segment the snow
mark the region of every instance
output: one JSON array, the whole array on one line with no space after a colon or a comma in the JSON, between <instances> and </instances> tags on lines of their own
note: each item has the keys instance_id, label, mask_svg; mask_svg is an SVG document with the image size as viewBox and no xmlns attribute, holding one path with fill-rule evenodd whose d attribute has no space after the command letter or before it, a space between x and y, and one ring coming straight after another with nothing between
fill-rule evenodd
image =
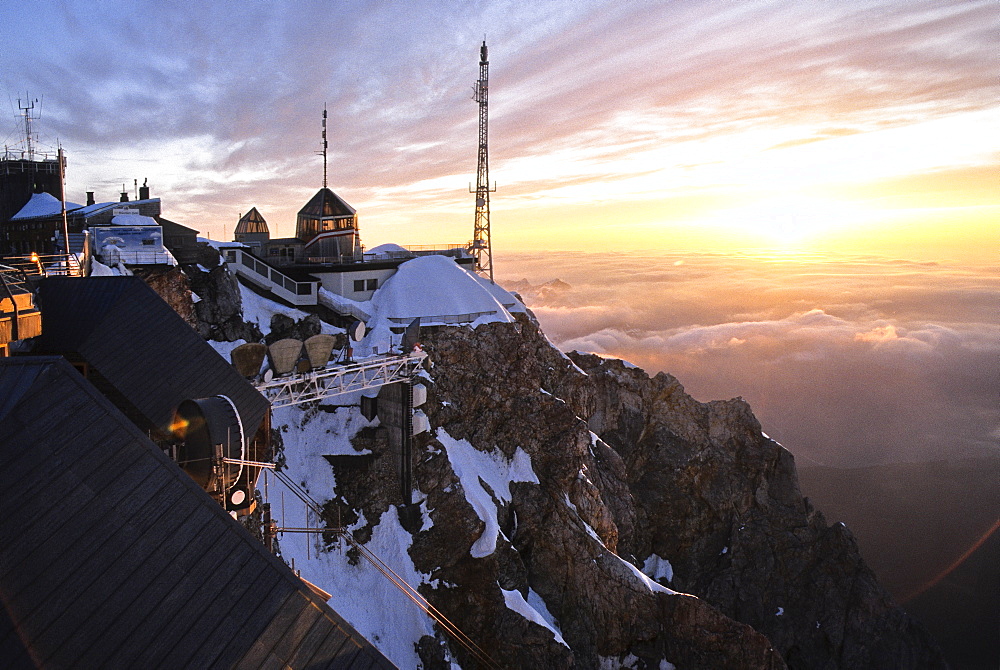
<instances>
[{"instance_id":1,"label":"snow","mask_svg":"<svg viewBox=\"0 0 1000 670\"><path fill-rule=\"evenodd\" d=\"M499 284L492 282L487 278L477 274L471 275L499 302L510 312L526 312L526 308L513 294L502 288Z\"/></svg>"},{"instance_id":2,"label":"snow","mask_svg":"<svg viewBox=\"0 0 1000 670\"><path fill-rule=\"evenodd\" d=\"M363 321L368 321L371 317L371 307L369 301L356 301L332 292L319 286L318 293L318 300L319 304L326 306L339 313L345 313L350 314Z\"/></svg>"},{"instance_id":3,"label":"snow","mask_svg":"<svg viewBox=\"0 0 1000 670\"><path fill-rule=\"evenodd\" d=\"M518 446L510 462L497 448L488 452L478 450L466 440L455 440L442 428L438 428L437 437L445 449L454 472L460 479L466 498L486 526L482 534L473 545L470 552L473 557L480 558L491 555L495 550L500 530L497 518L497 503L494 496L504 503L511 502L510 482L540 482L531 467L530 456ZM482 486L483 481L492 489L493 496Z\"/></svg>"},{"instance_id":4,"label":"snow","mask_svg":"<svg viewBox=\"0 0 1000 670\"><path fill-rule=\"evenodd\" d=\"M782 616L784 613L784 608L779 606L774 616Z\"/></svg>"},{"instance_id":5,"label":"snow","mask_svg":"<svg viewBox=\"0 0 1000 670\"><path fill-rule=\"evenodd\" d=\"M289 317L296 321L300 321L308 316L308 313L298 309L284 306L261 296L240 283L239 286L241 294L244 321L257 324L262 334L267 335L270 331L271 317L275 314L281 314ZM330 325L323 322L323 328L322 332L331 334L343 332L343 330Z\"/></svg>"},{"instance_id":6,"label":"snow","mask_svg":"<svg viewBox=\"0 0 1000 670\"><path fill-rule=\"evenodd\" d=\"M609 554L613 559L617 559L624 565L652 591L655 593L663 593L673 595L678 593L653 581L639 570L639 569L627 561L613 554Z\"/></svg>"},{"instance_id":7,"label":"snow","mask_svg":"<svg viewBox=\"0 0 1000 670\"><path fill-rule=\"evenodd\" d=\"M376 292L371 301L375 309L375 317L391 322L395 325L403 325L420 316L424 325L471 323L486 315L488 321L512 322L513 318L500 302L472 275L457 265L453 259L444 256L430 255L413 259L401 264L394 275L387 280Z\"/></svg>"},{"instance_id":8,"label":"snow","mask_svg":"<svg viewBox=\"0 0 1000 670\"><path fill-rule=\"evenodd\" d=\"M198 242L205 243L218 250L228 248L244 248L249 249L249 247L243 243L231 241L230 242L213 240L199 236L197 239Z\"/></svg>"},{"instance_id":9,"label":"snow","mask_svg":"<svg viewBox=\"0 0 1000 670\"><path fill-rule=\"evenodd\" d=\"M642 572L656 581L665 580L671 583L673 575L673 571L671 563L667 560L654 553L647 558L643 565Z\"/></svg>"},{"instance_id":10,"label":"snow","mask_svg":"<svg viewBox=\"0 0 1000 670\"><path fill-rule=\"evenodd\" d=\"M60 200L48 193L43 192L33 194L29 200L11 219L12 220L52 216L61 214L62 208L62 204ZM67 211L80 209L81 205L73 203L67 202L66 207Z\"/></svg>"},{"instance_id":11,"label":"snow","mask_svg":"<svg viewBox=\"0 0 1000 670\"><path fill-rule=\"evenodd\" d=\"M160 226L152 217L136 214L120 214L112 217L111 225L128 226Z\"/></svg>"},{"instance_id":12,"label":"snow","mask_svg":"<svg viewBox=\"0 0 1000 670\"><path fill-rule=\"evenodd\" d=\"M546 628L552 632L556 641L569 649L560 632L549 623L548 619L539 612L530 604L529 604L517 590L508 591L501 588L507 608L518 613L526 619ZM551 617L546 608L546 613L550 619Z\"/></svg>"},{"instance_id":13,"label":"snow","mask_svg":"<svg viewBox=\"0 0 1000 670\"><path fill-rule=\"evenodd\" d=\"M319 534L289 533L278 538L282 556L287 563L293 561L303 578L332 594L329 604L359 632L400 668L421 667L413 644L424 635L434 635L432 620L365 559L352 566L342 549L326 550ZM281 432L284 444L285 472L322 504L334 494L335 474L323 455L358 455L349 440L367 424L358 407L337 407L333 412L296 406L274 409L273 426ZM388 565L412 587L429 582L430 576L416 570L408 553L413 538L400 524L396 508L392 507L375 520L372 536L365 546ZM282 525L290 527L318 526L318 520L289 492L273 477L268 478L269 500ZM430 521L426 501L422 499L423 527L429 527ZM337 399L337 403L358 403L359 393ZM349 529L355 531L369 523L363 516ZM217 351L229 343L213 343ZM418 492L413 500L420 500Z\"/></svg>"},{"instance_id":14,"label":"snow","mask_svg":"<svg viewBox=\"0 0 1000 670\"><path fill-rule=\"evenodd\" d=\"M206 342L229 363L231 362L231 354L232 350L241 345L247 343L242 338L233 342L218 341L212 340Z\"/></svg>"},{"instance_id":15,"label":"snow","mask_svg":"<svg viewBox=\"0 0 1000 670\"><path fill-rule=\"evenodd\" d=\"M90 276L132 276L132 272L119 260L114 266L105 265L95 258L91 257L91 263Z\"/></svg>"},{"instance_id":16,"label":"snow","mask_svg":"<svg viewBox=\"0 0 1000 670\"><path fill-rule=\"evenodd\" d=\"M387 243L375 247L365 252L365 255L400 254L408 254L409 252L403 247L399 245L391 243Z\"/></svg>"}]
</instances>

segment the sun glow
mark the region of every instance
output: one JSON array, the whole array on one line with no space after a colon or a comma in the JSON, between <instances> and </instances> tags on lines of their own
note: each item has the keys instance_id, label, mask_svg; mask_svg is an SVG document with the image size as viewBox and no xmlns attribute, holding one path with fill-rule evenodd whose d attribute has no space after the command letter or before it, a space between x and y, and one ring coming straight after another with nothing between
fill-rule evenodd
<instances>
[{"instance_id":1,"label":"sun glow","mask_svg":"<svg viewBox=\"0 0 1000 670\"><path fill-rule=\"evenodd\" d=\"M854 228L863 223L869 216L863 209L853 204L803 195L795 194L786 196L774 196L745 205L722 211L713 216L714 223L735 231L739 231L743 237L757 239L761 242L786 246L799 246L816 242L827 233Z\"/></svg>"}]
</instances>

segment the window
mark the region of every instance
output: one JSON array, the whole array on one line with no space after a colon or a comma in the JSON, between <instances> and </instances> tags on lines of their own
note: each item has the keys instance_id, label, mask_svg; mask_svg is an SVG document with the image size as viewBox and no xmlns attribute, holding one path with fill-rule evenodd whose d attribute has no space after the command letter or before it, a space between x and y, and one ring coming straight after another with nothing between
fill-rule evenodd
<instances>
[{"instance_id":1,"label":"window","mask_svg":"<svg viewBox=\"0 0 1000 670\"><path fill-rule=\"evenodd\" d=\"M275 257L279 255L279 249L274 247L272 247L268 249L268 255L271 256L275 256Z\"/></svg>"},{"instance_id":2,"label":"window","mask_svg":"<svg viewBox=\"0 0 1000 670\"><path fill-rule=\"evenodd\" d=\"M154 240L150 239L143 239L142 241L142 245L145 246L150 246L154 245Z\"/></svg>"},{"instance_id":3,"label":"window","mask_svg":"<svg viewBox=\"0 0 1000 670\"><path fill-rule=\"evenodd\" d=\"M377 290L377 284L378 280L376 278L367 279L367 290L372 291Z\"/></svg>"},{"instance_id":4,"label":"window","mask_svg":"<svg viewBox=\"0 0 1000 670\"><path fill-rule=\"evenodd\" d=\"M365 280L354 280L354 292L361 292L365 290Z\"/></svg>"}]
</instances>

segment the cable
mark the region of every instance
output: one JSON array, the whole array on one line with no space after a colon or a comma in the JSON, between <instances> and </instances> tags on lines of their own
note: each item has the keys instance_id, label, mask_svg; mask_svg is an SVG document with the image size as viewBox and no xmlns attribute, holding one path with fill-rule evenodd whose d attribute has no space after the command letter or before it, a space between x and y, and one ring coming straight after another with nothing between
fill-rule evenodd
<instances>
[{"instance_id":1,"label":"cable","mask_svg":"<svg viewBox=\"0 0 1000 670\"><path fill-rule=\"evenodd\" d=\"M438 624L482 664L488 668L500 670L500 666L487 655L473 640L454 624L373 552L359 542L345 528L329 529L340 535L380 572ZM283 483L305 504L321 517L323 513L321 506L310 495L283 472L275 470L274 474Z\"/></svg>"}]
</instances>

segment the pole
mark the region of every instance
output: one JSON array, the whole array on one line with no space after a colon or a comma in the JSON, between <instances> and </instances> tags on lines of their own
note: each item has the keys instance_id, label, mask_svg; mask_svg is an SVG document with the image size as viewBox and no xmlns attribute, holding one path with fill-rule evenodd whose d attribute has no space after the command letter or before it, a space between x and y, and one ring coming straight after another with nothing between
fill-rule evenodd
<instances>
[{"instance_id":1,"label":"pole","mask_svg":"<svg viewBox=\"0 0 1000 670\"><path fill-rule=\"evenodd\" d=\"M66 276L71 276L71 266L70 257L71 257L67 215L66 208L65 183L65 161L62 146L58 147L58 157L60 180L60 189L61 211L63 240L65 250Z\"/></svg>"}]
</instances>

